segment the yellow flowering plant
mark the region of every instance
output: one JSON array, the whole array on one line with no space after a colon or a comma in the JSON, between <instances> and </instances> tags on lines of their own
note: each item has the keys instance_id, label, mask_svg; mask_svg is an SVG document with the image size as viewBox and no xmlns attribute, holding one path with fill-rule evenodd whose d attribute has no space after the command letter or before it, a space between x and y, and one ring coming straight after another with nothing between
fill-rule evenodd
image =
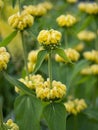
<instances>
[{"instance_id":1,"label":"yellow flowering plant","mask_svg":"<svg viewBox=\"0 0 98 130\"><path fill-rule=\"evenodd\" d=\"M98 105L97 101L98 97L98 28L97 24L98 20L97 15L97 3L90 2L82 3L76 0L36 0L1 0L0 3L0 130L82 130L80 129L87 130L98 130L98 117L97 113ZM15 55L13 58L13 52Z\"/></svg>"}]
</instances>

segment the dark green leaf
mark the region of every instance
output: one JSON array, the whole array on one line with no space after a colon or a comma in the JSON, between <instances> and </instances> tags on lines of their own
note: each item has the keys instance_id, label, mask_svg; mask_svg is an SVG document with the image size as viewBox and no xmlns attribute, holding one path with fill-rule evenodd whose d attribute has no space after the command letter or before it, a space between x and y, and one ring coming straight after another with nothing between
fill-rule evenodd
<instances>
[{"instance_id":1,"label":"dark green leaf","mask_svg":"<svg viewBox=\"0 0 98 130\"><path fill-rule=\"evenodd\" d=\"M83 113L88 116L89 119L93 119L97 121L98 121L98 115L97 110L90 110L88 109L83 112Z\"/></svg>"},{"instance_id":2,"label":"dark green leaf","mask_svg":"<svg viewBox=\"0 0 98 130\"><path fill-rule=\"evenodd\" d=\"M40 130L40 120L42 112L42 108L43 109L41 101L35 97L30 96L26 95L22 95L24 96L20 96L16 99L15 104L15 111L17 124L19 125L20 130Z\"/></svg>"},{"instance_id":3,"label":"dark green leaf","mask_svg":"<svg viewBox=\"0 0 98 130\"><path fill-rule=\"evenodd\" d=\"M4 76L12 85L16 86L25 93L29 95L32 95L33 97L34 94L35 93L28 88L28 87L18 80L12 77L6 73L4 71Z\"/></svg>"},{"instance_id":4,"label":"dark green leaf","mask_svg":"<svg viewBox=\"0 0 98 130\"><path fill-rule=\"evenodd\" d=\"M17 0L12 0L12 4L13 8L15 7Z\"/></svg>"},{"instance_id":5,"label":"dark green leaf","mask_svg":"<svg viewBox=\"0 0 98 130\"><path fill-rule=\"evenodd\" d=\"M64 105L61 103L51 103L45 107L44 112L44 116L48 124L49 130L66 130L66 111Z\"/></svg>"},{"instance_id":6,"label":"dark green leaf","mask_svg":"<svg viewBox=\"0 0 98 130\"><path fill-rule=\"evenodd\" d=\"M68 62L73 63L71 61L67 56L62 48L56 48L55 52L61 57L63 58L66 63Z\"/></svg>"},{"instance_id":7,"label":"dark green leaf","mask_svg":"<svg viewBox=\"0 0 98 130\"><path fill-rule=\"evenodd\" d=\"M45 58L47 54L47 51L45 50L41 50L38 54L36 63L33 73L35 73L40 67Z\"/></svg>"},{"instance_id":8,"label":"dark green leaf","mask_svg":"<svg viewBox=\"0 0 98 130\"><path fill-rule=\"evenodd\" d=\"M17 33L17 31L12 32L9 36L8 36L0 43L0 47L3 46L7 46L13 39L16 35Z\"/></svg>"},{"instance_id":9,"label":"dark green leaf","mask_svg":"<svg viewBox=\"0 0 98 130\"><path fill-rule=\"evenodd\" d=\"M68 116L67 121L67 130L98 130L98 121L92 120L94 119L89 119L88 116L84 115L86 114L81 113L76 116L72 115Z\"/></svg>"}]
</instances>

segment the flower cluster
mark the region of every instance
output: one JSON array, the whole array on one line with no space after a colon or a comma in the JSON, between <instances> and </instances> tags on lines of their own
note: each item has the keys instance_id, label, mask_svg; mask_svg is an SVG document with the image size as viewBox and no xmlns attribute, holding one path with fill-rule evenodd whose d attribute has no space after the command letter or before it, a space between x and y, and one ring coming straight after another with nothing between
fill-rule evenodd
<instances>
[{"instance_id":1,"label":"flower cluster","mask_svg":"<svg viewBox=\"0 0 98 130\"><path fill-rule=\"evenodd\" d=\"M23 11L22 13L21 11L21 15L19 12L15 14L13 14L13 15L9 17L8 21L9 25L10 25L15 29L23 30L28 27L31 27L33 25L34 21L34 20L33 16L32 16L26 12Z\"/></svg>"},{"instance_id":2,"label":"flower cluster","mask_svg":"<svg viewBox=\"0 0 98 130\"><path fill-rule=\"evenodd\" d=\"M85 101L83 100L85 99L76 99L74 100L69 100L68 102L64 103L65 107L67 111L68 112L73 114L76 115L82 111L87 108L87 105Z\"/></svg>"},{"instance_id":3,"label":"flower cluster","mask_svg":"<svg viewBox=\"0 0 98 130\"><path fill-rule=\"evenodd\" d=\"M29 72L32 72L35 66L37 59L37 57L39 50L35 50L31 51L28 55L28 68Z\"/></svg>"},{"instance_id":4,"label":"flower cluster","mask_svg":"<svg viewBox=\"0 0 98 130\"><path fill-rule=\"evenodd\" d=\"M20 81L26 85L29 89L34 90L35 90L36 86L39 84L41 83L39 82L44 82L44 80L42 76L38 74L36 75L29 75L29 77L27 76L24 78L20 78L19 81ZM18 94L20 91L17 86L15 86L15 90Z\"/></svg>"},{"instance_id":5,"label":"flower cluster","mask_svg":"<svg viewBox=\"0 0 98 130\"><path fill-rule=\"evenodd\" d=\"M48 80L40 84L36 87L36 93L37 97L43 100L54 100L62 98L66 93L66 86L60 82L58 82L54 80L52 82L52 88L50 88L50 81Z\"/></svg>"},{"instance_id":6,"label":"flower cluster","mask_svg":"<svg viewBox=\"0 0 98 130\"><path fill-rule=\"evenodd\" d=\"M37 39L39 43L45 47L49 48L48 47L51 49L53 49L60 44L60 41L62 36L60 32L56 30L52 29L48 30L44 30L40 31L38 36Z\"/></svg>"},{"instance_id":7,"label":"flower cluster","mask_svg":"<svg viewBox=\"0 0 98 130\"><path fill-rule=\"evenodd\" d=\"M82 31L77 34L77 38L78 36L79 40L88 41L88 42L94 40L96 38L96 34L93 32L85 30Z\"/></svg>"},{"instance_id":8,"label":"flower cluster","mask_svg":"<svg viewBox=\"0 0 98 130\"><path fill-rule=\"evenodd\" d=\"M90 51L88 51L83 53L84 58L88 60L92 61L96 63L98 63L98 51L94 50Z\"/></svg>"},{"instance_id":9,"label":"flower cluster","mask_svg":"<svg viewBox=\"0 0 98 130\"><path fill-rule=\"evenodd\" d=\"M9 130L19 130L19 128L17 124L12 121L14 120L10 119L4 124L7 125L8 129Z\"/></svg>"},{"instance_id":10,"label":"flower cluster","mask_svg":"<svg viewBox=\"0 0 98 130\"><path fill-rule=\"evenodd\" d=\"M84 45L81 41L81 43L77 44L74 48L76 51L80 52L84 49Z\"/></svg>"},{"instance_id":11,"label":"flower cluster","mask_svg":"<svg viewBox=\"0 0 98 130\"><path fill-rule=\"evenodd\" d=\"M7 63L8 63L10 58L10 54L7 52L5 47L0 47L0 71L2 71L2 70L7 68Z\"/></svg>"},{"instance_id":12,"label":"flower cluster","mask_svg":"<svg viewBox=\"0 0 98 130\"><path fill-rule=\"evenodd\" d=\"M94 64L81 70L81 74L84 75L98 75L98 64Z\"/></svg>"},{"instance_id":13,"label":"flower cluster","mask_svg":"<svg viewBox=\"0 0 98 130\"><path fill-rule=\"evenodd\" d=\"M24 11L25 11L34 16L38 16L37 17L45 15L49 9L50 10L52 8L52 4L49 2L44 2L37 5L34 5L24 6Z\"/></svg>"},{"instance_id":14,"label":"flower cluster","mask_svg":"<svg viewBox=\"0 0 98 130\"><path fill-rule=\"evenodd\" d=\"M67 2L73 4L77 2L79 0L67 0Z\"/></svg>"},{"instance_id":15,"label":"flower cluster","mask_svg":"<svg viewBox=\"0 0 98 130\"><path fill-rule=\"evenodd\" d=\"M75 17L69 14L65 15L63 15L59 16L56 20L59 26L64 27L64 26L69 27L70 27L76 23L77 21Z\"/></svg>"},{"instance_id":16,"label":"flower cluster","mask_svg":"<svg viewBox=\"0 0 98 130\"><path fill-rule=\"evenodd\" d=\"M81 2L83 3L79 3L78 7L79 9L80 10L89 14L98 14L98 4L94 2L92 3L85 3Z\"/></svg>"},{"instance_id":17,"label":"flower cluster","mask_svg":"<svg viewBox=\"0 0 98 130\"><path fill-rule=\"evenodd\" d=\"M68 58L72 61L77 61L79 59L80 55L75 49L69 48L67 49L64 50L64 51ZM65 62L66 64L66 61L61 57L57 54L55 56L55 60L59 62Z\"/></svg>"}]
</instances>

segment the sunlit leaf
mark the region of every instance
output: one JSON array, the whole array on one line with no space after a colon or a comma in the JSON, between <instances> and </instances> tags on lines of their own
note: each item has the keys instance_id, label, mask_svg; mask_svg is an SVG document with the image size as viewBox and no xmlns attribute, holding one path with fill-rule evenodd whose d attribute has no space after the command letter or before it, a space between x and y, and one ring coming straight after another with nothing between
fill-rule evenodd
<instances>
[{"instance_id":1,"label":"sunlit leaf","mask_svg":"<svg viewBox=\"0 0 98 130\"><path fill-rule=\"evenodd\" d=\"M62 48L56 48L55 52L61 57L66 61L64 62L68 62L73 63L71 61L67 56Z\"/></svg>"},{"instance_id":2,"label":"sunlit leaf","mask_svg":"<svg viewBox=\"0 0 98 130\"><path fill-rule=\"evenodd\" d=\"M13 39L17 34L17 31L12 32L9 36L8 36L1 42L0 43L0 47L5 46L7 46Z\"/></svg>"},{"instance_id":3,"label":"sunlit leaf","mask_svg":"<svg viewBox=\"0 0 98 130\"><path fill-rule=\"evenodd\" d=\"M4 73L4 76L6 79L7 80L14 86L16 86L25 93L29 95L32 95L33 97L34 93L34 92L30 90L27 86L15 78L14 78L6 73L4 71L3 75Z\"/></svg>"},{"instance_id":4,"label":"sunlit leaf","mask_svg":"<svg viewBox=\"0 0 98 130\"><path fill-rule=\"evenodd\" d=\"M33 72L34 73L39 69L47 54L47 51L46 50L43 50L39 51L37 58L36 64Z\"/></svg>"}]
</instances>

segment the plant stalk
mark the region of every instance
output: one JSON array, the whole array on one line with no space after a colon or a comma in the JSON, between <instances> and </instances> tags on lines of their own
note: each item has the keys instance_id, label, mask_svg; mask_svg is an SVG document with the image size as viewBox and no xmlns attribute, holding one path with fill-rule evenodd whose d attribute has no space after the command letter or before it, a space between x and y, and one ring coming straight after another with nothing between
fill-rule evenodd
<instances>
[{"instance_id":1,"label":"plant stalk","mask_svg":"<svg viewBox=\"0 0 98 130\"><path fill-rule=\"evenodd\" d=\"M28 77L29 79L29 74L27 62L27 53L26 44L25 44L23 31L19 32L21 33L22 44L23 48L23 53L24 61L26 69L26 74Z\"/></svg>"},{"instance_id":2,"label":"plant stalk","mask_svg":"<svg viewBox=\"0 0 98 130\"><path fill-rule=\"evenodd\" d=\"M52 51L49 52L48 64L48 68L49 78L50 84L50 88L52 88L52 62L51 57Z\"/></svg>"},{"instance_id":3,"label":"plant stalk","mask_svg":"<svg viewBox=\"0 0 98 130\"><path fill-rule=\"evenodd\" d=\"M0 128L1 128L3 124L3 120L2 107L2 99L0 97Z\"/></svg>"}]
</instances>

